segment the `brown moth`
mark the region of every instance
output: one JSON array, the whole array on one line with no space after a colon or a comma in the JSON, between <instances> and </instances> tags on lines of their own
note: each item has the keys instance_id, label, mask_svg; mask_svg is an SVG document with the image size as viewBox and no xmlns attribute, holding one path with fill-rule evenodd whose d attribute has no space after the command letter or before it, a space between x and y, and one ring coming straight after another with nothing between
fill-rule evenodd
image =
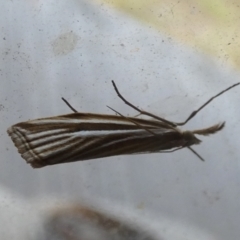
<instances>
[{"instance_id":1,"label":"brown moth","mask_svg":"<svg viewBox=\"0 0 240 240\"><path fill-rule=\"evenodd\" d=\"M118 115L111 115L87 113L83 113L77 112L63 97L63 100L75 113L46 118L42 118L16 124L10 127L7 131L22 157L34 168L38 168L50 165L101 158L120 155L151 153L172 152L186 147L204 161L202 157L190 147L201 142L195 135L208 135L213 134L223 129L225 123L219 123L204 129L189 131L182 131L177 127L184 125L198 113L202 109L214 99L234 87L240 84L240 82L229 87L211 98L199 108L191 113L189 117L184 122L178 123L172 122L145 111L141 110L126 100L120 93L113 80L112 82L115 90L118 96L128 105L140 113L140 115L145 115L155 119L142 119L135 117L126 117L111 108Z\"/></svg>"}]
</instances>

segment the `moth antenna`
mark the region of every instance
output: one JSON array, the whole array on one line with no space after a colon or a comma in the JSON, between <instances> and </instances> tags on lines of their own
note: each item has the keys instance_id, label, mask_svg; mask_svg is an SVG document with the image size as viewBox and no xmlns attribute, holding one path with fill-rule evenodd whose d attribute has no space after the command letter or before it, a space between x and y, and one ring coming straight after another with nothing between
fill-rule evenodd
<instances>
[{"instance_id":1,"label":"moth antenna","mask_svg":"<svg viewBox=\"0 0 240 240\"><path fill-rule=\"evenodd\" d=\"M217 124L216 124L210 127L202 129L192 131L193 134L195 134L207 136L211 134L214 134L219 131L223 129L225 125L225 122Z\"/></svg>"},{"instance_id":2,"label":"moth antenna","mask_svg":"<svg viewBox=\"0 0 240 240\"><path fill-rule=\"evenodd\" d=\"M61 98L65 103L73 112L77 113L78 111L74 108L73 108L69 102L64 98L63 97Z\"/></svg>"},{"instance_id":3,"label":"moth antenna","mask_svg":"<svg viewBox=\"0 0 240 240\"><path fill-rule=\"evenodd\" d=\"M233 88L239 85L240 83L239 81L238 83L236 83L220 92L214 96L212 97L206 102L202 105L196 110L192 112L188 118L183 122L179 123L174 123L178 126L180 126L184 125L190 120L199 112L205 107L212 101L216 98Z\"/></svg>"}]
</instances>

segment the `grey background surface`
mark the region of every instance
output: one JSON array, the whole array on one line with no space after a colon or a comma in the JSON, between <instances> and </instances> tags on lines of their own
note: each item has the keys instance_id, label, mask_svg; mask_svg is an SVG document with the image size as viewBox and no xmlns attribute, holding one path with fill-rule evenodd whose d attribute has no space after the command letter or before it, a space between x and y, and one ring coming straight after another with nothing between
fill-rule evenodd
<instances>
[{"instance_id":1,"label":"grey background surface","mask_svg":"<svg viewBox=\"0 0 240 240\"><path fill-rule=\"evenodd\" d=\"M97 4L92 1L52 1L14 1L0 2L1 36L0 80L1 154L0 183L3 189L7 189L21 198L29 200L37 199L42 201L46 198L71 199L88 202L108 201L124 209L130 209L138 216L144 216L148 219L159 219L159 232L167 239L203 239L239 239L240 208L238 199L240 198L239 155L239 105L240 101L239 88L234 89L213 102L188 124L184 129L195 129L205 127L226 120L226 128L221 132L208 138L202 137L203 143L193 148L207 160L204 164L186 149L170 154L159 154L124 156L54 166L36 170L27 165L17 152L6 132L8 127L18 122L36 118L65 114L71 112L61 100L64 96L80 112L112 113L105 105L109 105L123 114L132 116L137 115L134 111L122 103L114 91L110 81L114 79L120 90L128 100L146 110L175 121L182 121L196 108L210 97L231 84L239 81L239 73L229 68L225 62L219 62L202 54L196 49L191 49L184 45L159 32L101 4ZM184 229L183 238L179 235L171 238L166 232L171 232L176 223L183 223L191 229L199 229L195 235L188 236L188 230ZM172 222L164 232L161 227L165 218ZM6 234L7 229L1 229L0 234ZM8 207L14 206L15 202L10 201Z\"/></svg>"}]
</instances>

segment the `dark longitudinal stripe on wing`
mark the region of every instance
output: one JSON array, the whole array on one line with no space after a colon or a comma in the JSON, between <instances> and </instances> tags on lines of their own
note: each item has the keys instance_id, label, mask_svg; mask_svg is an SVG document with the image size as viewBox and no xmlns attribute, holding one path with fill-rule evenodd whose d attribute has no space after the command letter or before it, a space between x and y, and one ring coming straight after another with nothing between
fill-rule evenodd
<instances>
[{"instance_id":1,"label":"dark longitudinal stripe on wing","mask_svg":"<svg viewBox=\"0 0 240 240\"><path fill-rule=\"evenodd\" d=\"M125 134L121 134L121 136L115 134L100 138L101 137L90 137L86 139L79 138L71 139L66 146L58 145L56 149L49 149L44 152L40 152L40 155L44 154L43 158L39 159L39 164L43 166L55 164L60 163L76 161L93 159L112 156L117 155L140 153L157 152L166 149L170 149L177 146L177 142L181 143L181 137L179 133L175 132L169 132L164 134L164 136L161 134L156 137L148 133L143 131L141 135L138 134L134 135ZM35 151L39 151L36 148Z\"/></svg>"},{"instance_id":2,"label":"dark longitudinal stripe on wing","mask_svg":"<svg viewBox=\"0 0 240 240\"><path fill-rule=\"evenodd\" d=\"M179 141L179 146L182 139L180 134L177 132L170 131L172 132L167 132L163 134L162 133L155 136L147 132L143 132L140 134L130 134L132 135L125 134L121 134L121 136L107 136L102 139L98 139L86 148L81 153L80 151L76 152L76 159L71 159L72 161L81 160L85 160L97 158L107 157L117 155L121 155L139 153L158 152L165 149L169 149L177 147Z\"/></svg>"}]
</instances>

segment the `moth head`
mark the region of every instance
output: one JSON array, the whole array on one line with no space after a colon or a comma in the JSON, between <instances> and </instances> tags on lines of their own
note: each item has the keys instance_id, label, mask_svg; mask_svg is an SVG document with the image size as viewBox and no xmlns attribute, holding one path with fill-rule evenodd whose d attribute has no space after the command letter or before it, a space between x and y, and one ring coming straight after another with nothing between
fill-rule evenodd
<instances>
[{"instance_id":1,"label":"moth head","mask_svg":"<svg viewBox=\"0 0 240 240\"><path fill-rule=\"evenodd\" d=\"M186 145L189 146L197 144L200 144L201 142L201 140L196 137L192 131L186 131L182 132L182 134L184 138L185 142L186 140Z\"/></svg>"}]
</instances>

